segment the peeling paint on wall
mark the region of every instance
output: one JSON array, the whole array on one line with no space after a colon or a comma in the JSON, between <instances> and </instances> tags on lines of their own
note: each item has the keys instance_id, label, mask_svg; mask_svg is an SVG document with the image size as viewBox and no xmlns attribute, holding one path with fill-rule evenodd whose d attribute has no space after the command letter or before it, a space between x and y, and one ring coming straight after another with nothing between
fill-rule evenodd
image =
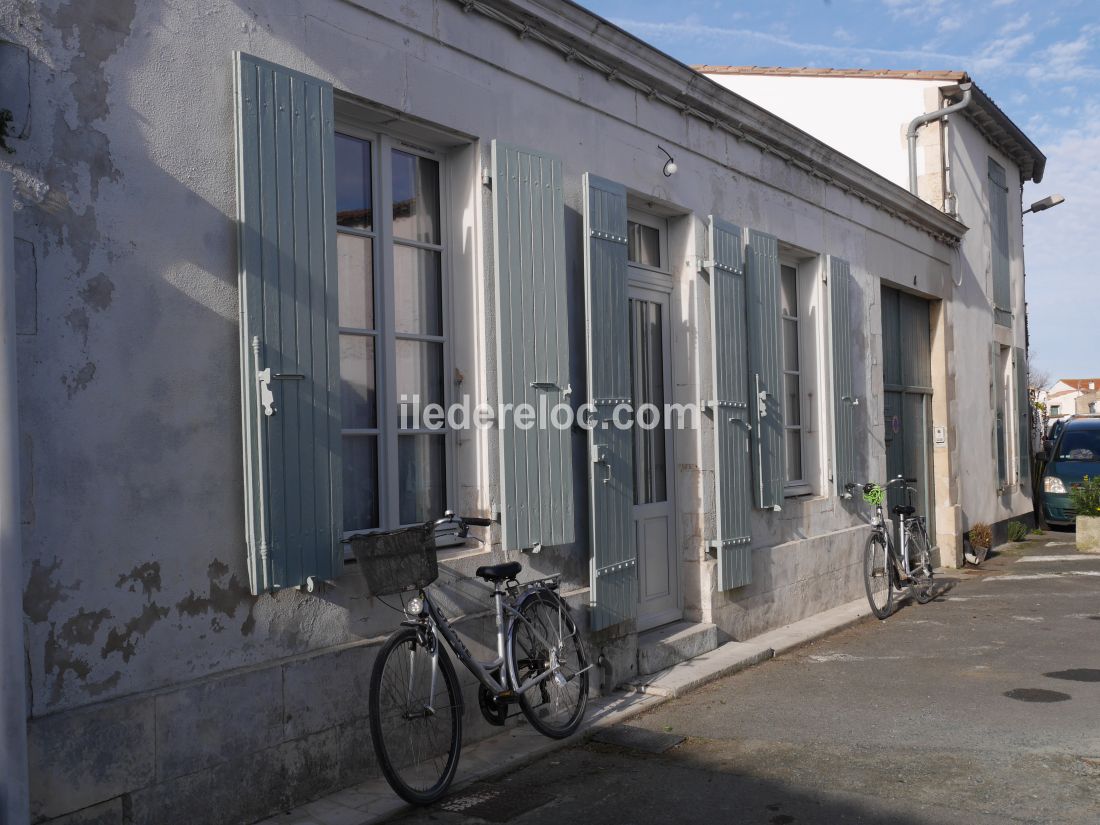
<instances>
[{"instance_id":1,"label":"peeling paint on wall","mask_svg":"<svg viewBox=\"0 0 1100 825\"><path fill-rule=\"evenodd\" d=\"M161 591L161 570L159 562L147 562L133 568L129 573L124 573L119 576L115 586L121 588L128 584L129 592L136 592L136 588L140 585L143 593L150 601L153 591Z\"/></svg>"},{"instance_id":2,"label":"peeling paint on wall","mask_svg":"<svg viewBox=\"0 0 1100 825\"><path fill-rule=\"evenodd\" d=\"M49 566L44 566L38 559L32 562L31 573L24 591L23 609L25 614L33 623L46 622L51 610L56 603L69 600L68 591L76 591L82 583L78 580L72 584L64 584L56 580L54 575L61 567L61 560L55 557Z\"/></svg>"},{"instance_id":3,"label":"peeling paint on wall","mask_svg":"<svg viewBox=\"0 0 1100 825\"><path fill-rule=\"evenodd\" d=\"M115 653L121 654L124 662L128 662L135 653L138 639L147 635L154 625L168 615L169 607L160 607L154 602L149 602L144 608L140 614L127 621L123 627L115 627L111 629L101 651L101 658L105 659Z\"/></svg>"}]
</instances>

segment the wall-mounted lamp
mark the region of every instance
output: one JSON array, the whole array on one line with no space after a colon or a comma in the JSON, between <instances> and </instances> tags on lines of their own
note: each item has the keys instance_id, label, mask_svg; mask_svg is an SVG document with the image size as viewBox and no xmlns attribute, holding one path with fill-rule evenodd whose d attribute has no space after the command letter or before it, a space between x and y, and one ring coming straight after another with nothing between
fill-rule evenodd
<instances>
[{"instance_id":1,"label":"wall-mounted lamp","mask_svg":"<svg viewBox=\"0 0 1100 825\"><path fill-rule=\"evenodd\" d=\"M667 159L662 170L665 177L670 177L675 174L678 168L677 165L672 157L662 146L658 145L658 149L666 155Z\"/></svg>"},{"instance_id":2,"label":"wall-mounted lamp","mask_svg":"<svg viewBox=\"0 0 1100 825\"><path fill-rule=\"evenodd\" d=\"M1053 194L1033 203L1029 208L1024 210L1023 214L1040 212L1051 208L1065 202L1065 197L1059 194Z\"/></svg>"}]
</instances>

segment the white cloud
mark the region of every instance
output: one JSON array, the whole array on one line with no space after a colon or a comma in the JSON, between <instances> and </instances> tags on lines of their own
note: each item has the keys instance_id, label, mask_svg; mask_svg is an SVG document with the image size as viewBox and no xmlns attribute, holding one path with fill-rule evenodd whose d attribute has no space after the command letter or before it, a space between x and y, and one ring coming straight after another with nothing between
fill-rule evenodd
<instances>
[{"instance_id":1,"label":"white cloud","mask_svg":"<svg viewBox=\"0 0 1100 825\"><path fill-rule=\"evenodd\" d=\"M1063 82L1081 79L1100 79L1100 71L1094 66L1088 64L1087 60L1100 34L1100 24L1088 24L1081 29L1077 37L1072 40L1055 42L1039 53L1039 63L1028 70L1028 78L1036 82Z\"/></svg>"},{"instance_id":2,"label":"white cloud","mask_svg":"<svg viewBox=\"0 0 1100 825\"><path fill-rule=\"evenodd\" d=\"M849 44L854 42L855 38L851 33L841 26L837 26L833 32L833 38L839 42Z\"/></svg>"},{"instance_id":3,"label":"white cloud","mask_svg":"<svg viewBox=\"0 0 1100 825\"><path fill-rule=\"evenodd\" d=\"M1027 29L1031 23L1031 18L1030 13L1024 13L1023 15L1010 20L1001 26L998 33L1003 36Z\"/></svg>"},{"instance_id":4,"label":"white cloud","mask_svg":"<svg viewBox=\"0 0 1100 825\"><path fill-rule=\"evenodd\" d=\"M916 22L934 19L938 17L947 0L883 0L884 5L894 18Z\"/></svg>"},{"instance_id":5,"label":"white cloud","mask_svg":"<svg viewBox=\"0 0 1100 825\"><path fill-rule=\"evenodd\" d=\"M966 22L964 17L955 15L942 18L937 27L937 31L941 33L948 33L960 29Z\"/></svg>"},{"instance_id":6,"label":"white cloud","mask_svg":"<svg viewBox=\"0 0 1100 825\"><path fill-rule=\"evenodd\" d=\"M1100 213L1100 168L1095 159L1100 156L1100 102L1093 101L1078 109L1069 123L1057 129L1045 122L1032 135L1038 139L1040 130L1046 137L1037 141L1049 158L1043 183L1027 185L1025 204L1055 192L1065 196L1066 202L1047 212L1025 216L1027 287L1032 344L1042 364L1058 375L1092 374L1096 368L1095 343L1096 318L1100 315L1100 294L1097 290L1095 257L1096 215Z\"/></svg>"}]
</instances>

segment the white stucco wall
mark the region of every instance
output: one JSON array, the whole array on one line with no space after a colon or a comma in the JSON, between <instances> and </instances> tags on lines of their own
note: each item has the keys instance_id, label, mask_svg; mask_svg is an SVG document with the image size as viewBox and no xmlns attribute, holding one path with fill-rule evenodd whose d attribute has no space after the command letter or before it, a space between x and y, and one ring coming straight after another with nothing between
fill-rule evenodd
<instances>
[{"instance_id":1,"label":"white stucco wall","mask_svg":"<svg viewBox=\"0 0 1100 825\"><path fill-rule=\"evenodd\" d=\"M926 111L925 90L947 84L935 82L880 78L828 78L727 74L710 74L712 80L762 106L902 187L909 189L906 133L909 121ZM918 152L918 175L926 172L924 157Z\"/></svg>"}]
</instances>

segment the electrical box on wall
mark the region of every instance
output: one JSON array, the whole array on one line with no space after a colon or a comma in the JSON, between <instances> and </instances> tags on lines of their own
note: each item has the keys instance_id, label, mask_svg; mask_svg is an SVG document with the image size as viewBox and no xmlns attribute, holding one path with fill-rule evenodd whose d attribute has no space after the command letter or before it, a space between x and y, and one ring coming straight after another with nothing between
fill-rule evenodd
<instances>
[{"instance_id":1,"label":"electrical box on wall","mask_svg":"<svg viewBox=\"0 0 1100 825\"><path fill-rule=\"evenodd\" d=\"M933 434L934 446L939 447L945 447L947 444L947 431L945 426L935 426L933 429Z\"/></svg>"}]
</instances>

